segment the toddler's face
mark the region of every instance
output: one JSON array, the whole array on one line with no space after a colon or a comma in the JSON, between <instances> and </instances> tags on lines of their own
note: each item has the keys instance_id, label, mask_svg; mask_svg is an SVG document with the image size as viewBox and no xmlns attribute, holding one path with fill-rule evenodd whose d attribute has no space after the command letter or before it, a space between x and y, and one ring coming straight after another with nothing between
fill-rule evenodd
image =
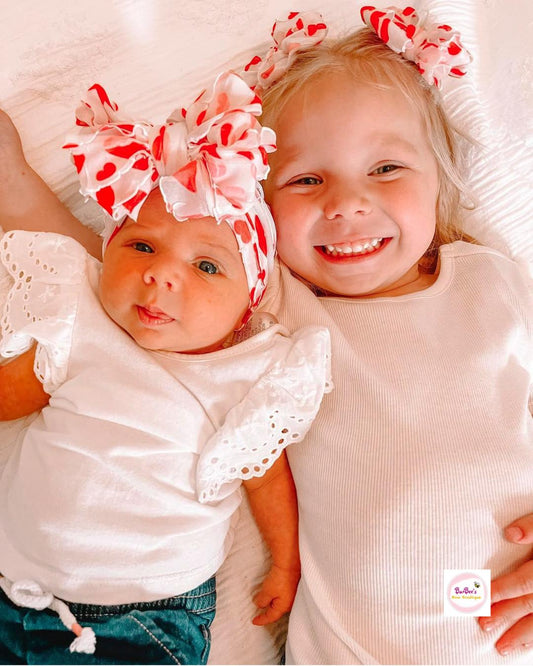
<instances>
[{"instance_id":1,"label":"toddler's face","mask_svg":"<svg viewBox=\"0 0 533 666\"><path fill-rule=\"evenodd\" d=\"M100 283L100 299L107 314L145 349L197 353L216 350L239 325L248 307L249 295L246 277L234 234L226 223L217 224L213 218L202 218L180 222L167 212L160 191L155 189L141 209L137 222L128 219L106 248Z\"/></svg>"},{"instance_id":2,"label":"toddler's face","mask_svg":"<svg viewBox=\"0 0 533 666\"><path fill-rule=\"evenodd\" d=\"M436 223L436 204L439 187L438 168L419 115L398 90L381 90L366 84L356 84L344 74L339 73L311 82L287 103L275 128L278 149L271 159L272 169L265 190L278 230L278 251L282 260L300 276L328 293L349 296L368 296L397 295L424 288L433 278L419 275L418 262L432 241Z\"/></svg>"}]
</instances>

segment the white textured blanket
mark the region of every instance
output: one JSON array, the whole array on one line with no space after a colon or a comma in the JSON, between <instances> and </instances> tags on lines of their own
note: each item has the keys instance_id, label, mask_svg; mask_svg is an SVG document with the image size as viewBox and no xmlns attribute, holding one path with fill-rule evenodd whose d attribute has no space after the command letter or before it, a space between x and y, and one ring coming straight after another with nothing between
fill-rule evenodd
<instances>
[{"instance_id":1,"label":"white textured blanket","mask_svg":"<svg viewBox=\"0 0 533 666\"><path fill-rule=\"evenodd\" d=\"M91 201L84 205L68 155L60 147L73 122L73 112L86 88L100 81L125 110L155 122L163 121L172 109L187 104L220 69L245 64L254 53L265 51L273 21L293 10L319 10L326 16L332 35L359 25L359 9L365 2L346 0L254 0L188 0L94 0L90 3L75 3L68 0L18 0L17 4L1 0L0 49L0 105L16 120L29 161L80 219L98 228L103 215ZM476 58L468 75L448 88L446 98L454 119L480 142L472 160L470 182L480 204L469 216L469 230L482 241L524 261L533 262L532 50L530 41L533 6L529 0L415 0L410 3L418 9L426 8L461 31L464 43ZM213 628L211 663L226 664L279 663L285 625L284 620L271 630L251 625L254 610L250 595L267 567L266 552L245 504L232 552L219 573L219 605ZM0 425L0 462L24 422ZM7 285L0 275L0 303ZM385 7L394 1L374 3Z\"/></svg>"}]
</instances>

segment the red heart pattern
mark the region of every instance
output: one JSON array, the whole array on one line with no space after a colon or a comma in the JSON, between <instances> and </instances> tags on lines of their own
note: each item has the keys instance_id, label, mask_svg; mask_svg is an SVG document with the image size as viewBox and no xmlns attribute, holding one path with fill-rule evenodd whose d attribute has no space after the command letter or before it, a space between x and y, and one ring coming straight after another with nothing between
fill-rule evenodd
<instances>
[{"instance_id":1,"label":"red heart pattern","mask_svg":"<svg viewBox=\"0 0 533 666\"><path fill-rule=\"evenodd\" d=\"M95 84L87 92L86 98L76 112L77 133L62 146L70 151L80 179L82 193L93 198L112 218L106 229L106 238L110 238L126 216L136 219L140 209L153 187L158 183L168 208L179 220L208 216L227 222L235 234L245 269L250 293L250 312L263 294L267 276L273 261L275 230L268 208L258 193L257 181L265 178L268 172L267 154L275 149L275 136L271 129L262 127L256 119L261 113L261 100L237 74L228 71L218 76L210 89L203 91L188 108L175 111L167 123L158 126L142 121L135 122L124 116L101 85ZM254 211L254 223L248 211Z\"/></svg>"},{"instance_id":2,"label":"red heart pattern","mask_svg":"<svg viewBox=\"0 0 533 666\"><path fill-rule=\"evenodd\" d=\"M394 51L416 64L421 75L429 84L441 87L444 76L463 76L466 72L466 67L472 60L471 56L461 43L459 33L446 24L433 23L429 18L422 23L413 7L400 8L390 7L384 10L380 10L373 6L363 6L360 11L362 20Z\"/></svg>"},{"instance_id":3,"label":"red heart pattern","mask_svg":"<svg viewBox=\"0 0 533 666\"><path fill-rule=\"evenodd\" d=\"M327 34L328 28L321 15L316 12L290 12L285 20L275 21L271 33L274 43L263 57L256 55L244 66L241 75L252 89L260 93L269 88L284 74L297 53L317 46L323 41Z\"/></svg>"}]
</instances>

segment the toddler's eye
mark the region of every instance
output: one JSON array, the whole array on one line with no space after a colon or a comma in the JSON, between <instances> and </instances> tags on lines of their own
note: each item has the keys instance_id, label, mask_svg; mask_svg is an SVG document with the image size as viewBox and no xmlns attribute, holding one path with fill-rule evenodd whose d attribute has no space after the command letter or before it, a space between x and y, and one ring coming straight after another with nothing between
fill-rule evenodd
<instances>
[{"instance_id":1,"label":"toddler's eye","mask_svg":"<svg viewBox=\"0 0 533 666\"><path fill-rule=\"evenodd\" d=\"M136 242L132 244L132 246L136 251L140 252L149 253L153 253L154 251L152 247L147 244L143 242Z\"/></svg>"},{"instance_id":2,"label":"toddler's eye","mask_svg":"<svg viewBox=\"0 0 533 666\"><path fill-rule=\"evenodd\" d=\"M209 274L214 274L218 273L218 268L215 264L211 262L206 260L203 260L199 262L198 267L200 270Z\"/></svg>"},{"instance_id":3,"label":"toddler's eye","mask_svg":"<svg viewBox=\"0 0 533 666\"><path fill-rule=\"evenodd\" d=\"M395 171L401 168L399 165L393 164L386 164L379 167L372 172L377 175L381 175L394 172Z\"/></svg>"}]
</instances>

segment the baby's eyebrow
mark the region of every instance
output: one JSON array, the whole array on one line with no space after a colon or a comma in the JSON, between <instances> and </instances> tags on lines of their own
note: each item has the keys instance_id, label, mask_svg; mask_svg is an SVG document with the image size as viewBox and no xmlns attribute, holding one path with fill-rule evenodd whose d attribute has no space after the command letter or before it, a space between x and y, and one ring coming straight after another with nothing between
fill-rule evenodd
<instances>
[{"instance_id":1,"label":"baby's eyebrow","mask_svg":"<svg viewBox=\"0 0 533 666\"><path fill-rule=\"evenodd\" d=\"M198 254L206 253L214 256L215 258L220 257L226 261L230 260L240 264L241 260L237 246L235 249L228 247L220 242L205 240L198 240L198 244L196 250Z\"/></svg>"},{"instance_id":2,"label":"baby's eyebrow","mask_svg":"<svg viewBox=\"0 0 533 666\"><path fill-rule=\"evenodd\" d=\"M217 251L221 251L232 256L238 256L238 251L236 247L234 251L230 248L218 242L205 240L198 240L198 246L205 247L212 251L216 252Z\"/></svg>"}]
</instances>

